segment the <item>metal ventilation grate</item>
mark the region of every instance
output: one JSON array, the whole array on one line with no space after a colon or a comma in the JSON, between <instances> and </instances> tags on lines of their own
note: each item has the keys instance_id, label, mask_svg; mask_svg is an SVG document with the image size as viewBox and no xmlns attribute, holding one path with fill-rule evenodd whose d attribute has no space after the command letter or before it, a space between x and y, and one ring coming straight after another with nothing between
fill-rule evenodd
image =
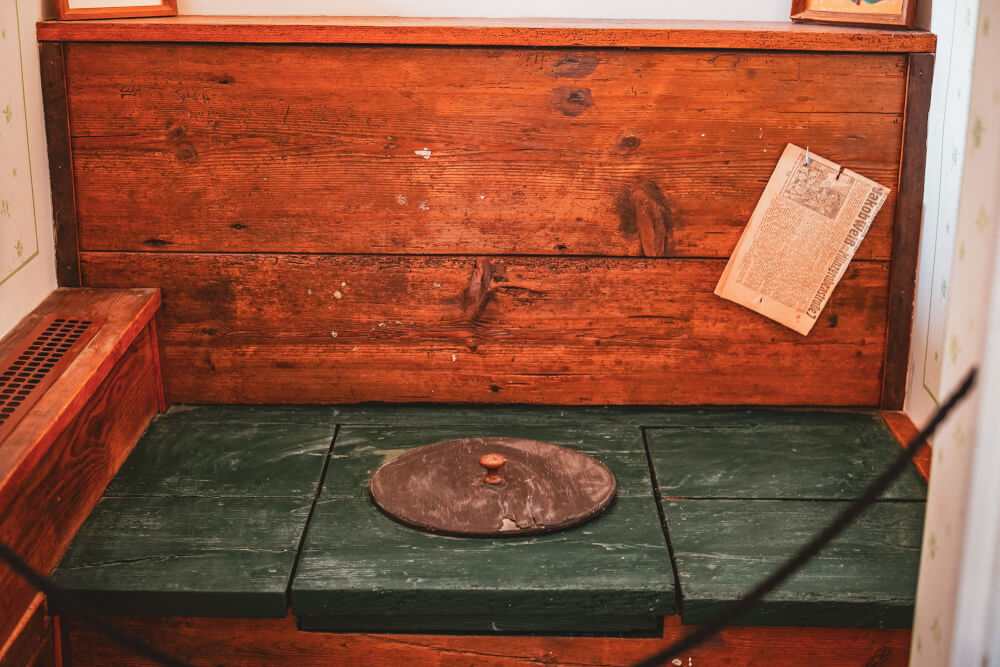
<instances>
[{"instance_id":1,"label":"metal ventilation grate","mask_svg":"<svg viewBox=\"0 0 1000 667\"><path fill-rule=\"evenodd\" d=\"M45 318L24 338L24 342L7 357L0 366L0 444L61 373L94 336L101 324L93 319L78 319L50 315Z\"/></svg>"}]
</instances>

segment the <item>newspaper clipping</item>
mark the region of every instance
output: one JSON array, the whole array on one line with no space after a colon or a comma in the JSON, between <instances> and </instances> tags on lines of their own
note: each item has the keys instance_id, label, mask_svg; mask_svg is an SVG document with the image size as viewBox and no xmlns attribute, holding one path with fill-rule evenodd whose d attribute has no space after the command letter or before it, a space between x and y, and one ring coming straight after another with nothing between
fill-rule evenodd
<instances>
[{"instance_id":1,"label":"newspaper clipping","mask_svg":"<svg viewBox=\"0 0 1000 667\"><path fill-rule=\"evenodd\" d=\"M889 193L889 189L790 143L784 151L719 281L714 294L751 309L805 336L811 330Z\"/></svg>"}]
</instances>

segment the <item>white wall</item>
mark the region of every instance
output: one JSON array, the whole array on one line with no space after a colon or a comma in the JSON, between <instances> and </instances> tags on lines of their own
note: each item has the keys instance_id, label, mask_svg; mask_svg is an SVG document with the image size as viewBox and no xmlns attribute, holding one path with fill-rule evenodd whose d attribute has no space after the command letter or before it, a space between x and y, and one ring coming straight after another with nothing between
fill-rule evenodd
<instances>
[{"instance_id":1,"label":"white wall","mask_svg":"<svg viewBox=\"0 0 1000 667\"><path fill-rule=\"evenodd\" d=\"M51 15L47 4L38 0L4 0L0 5L0 337L11 328L56 287L51 205L38 58L34 24L40 18Z\"/></svg>"},{"instance_id":2,"label":"white wall","mask_svg":"<svg viewBox=\"0 0 1000 667\"><path fill-rule=\"evenodd\" d=\"M1000 282L1000 68L1000 0L982 0L978 15L972 13L970 35L961 8L957 33L966 44L955 43L952 55L963 59L960 67L953 62L949 73L964 82L956 91L954 79L948 88L954 111L944 111L943 145L953 140L961 145L959 166L949 165L949 150L944 151L945 166L937 172L941 183L938 211L926 213L938 232L938 248L924 248L937 254L937 262L949 268L925 273L934 280L929 324L940 332L928 337L928 351L941 350L934 366L928 361L910 402L924 409L924 398L930 395L928 379L933 378L937 399L946 396L973 365L984 364L978 391L944 424L935 439L914 631L912 665L990 665L985 657L991 638L1000 631L990 609L991 596L1000 596L1000 583L994 575L1000 544L1000 490L995 479L1000 466ZM972 43L971 76L965 52ZM954 171L960 171L961 183L952 183ZM939 280L948 280L948 290L939 290ZM1000 664L1000 655L994 655L994 664Z\"/></svg>"},{"instance_id":3,"label":"white wall","mask_svg":"<svg viewBox=\"0 0 1000 667\"><path fill-rule=\"evenodd\" d=\"M934 411L942 395L942 369L954 346L945 337L946 310L951 290L950 281L965 150L974 47L976 43L978 0L940 1L922 18L939 37L929 122L922 236L906 410L920 424Z\"/></svg>"},{"instance_id":4,"label":"white wall","mask_svg":"<svg viewBox=\"0 0 1000 667\"><path fill-rule=\"evenodd\" d=\"M571 3L566 0L507 0L500 2L452 0L287 0L278 3L274 0L179 0L178 9L181 14L227 15L232 14L256 15L281 14L285 15L370 16L496 17L642 18L655 19L778 21L788 20L791 0L703 0L699 2L680 0L580 0Z\"/></svg>"}]
</instances>

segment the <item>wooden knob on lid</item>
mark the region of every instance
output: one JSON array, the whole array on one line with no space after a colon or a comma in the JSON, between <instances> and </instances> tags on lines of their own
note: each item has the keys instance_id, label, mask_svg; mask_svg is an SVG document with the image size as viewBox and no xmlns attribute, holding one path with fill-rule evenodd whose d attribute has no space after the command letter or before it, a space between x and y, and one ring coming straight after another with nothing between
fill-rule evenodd
<instances>
[{"instance_id":1,"label":"wooden knob on lid","mask_svg":"<svg viewBox=\"0 0 1000 667\"><path fill-rule=\"evenodd\" d=\"M499 468L505 464L506 460L504 456L499 454L492 453L481 456L479 460L479 465L486 469L487 473L483 479L483 483L492 485L503 483L503 479L498 472Z\"/></svg>"}]
</instances>

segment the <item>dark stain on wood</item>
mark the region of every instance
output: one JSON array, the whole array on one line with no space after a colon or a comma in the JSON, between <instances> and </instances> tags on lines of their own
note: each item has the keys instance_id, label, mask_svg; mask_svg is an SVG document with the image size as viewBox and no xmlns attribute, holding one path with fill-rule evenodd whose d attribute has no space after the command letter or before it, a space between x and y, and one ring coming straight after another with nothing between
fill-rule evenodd
<instances>
[{"instance_id":1,"label":"dark stain on wood","mask_svg":"<svg viewBox=\"0 0 1000 667\"><path fill-rule=\"evenodd\" d=\"M615 201L614 209L620 220L620 229L625 236L631 240L639 239L640 254L647 257L661 257L670 255L672 247L672 229L669 205L662 191L656 183L648 179L640 179L623 187Z\"/></svg>"},{"instance_id":2,"label":"dark stain on wood","mask_svg":"<svg viewBox=\"0 0 1000 667\"><path fill-rule=\"evenodd\" d=\"M573 117L579 116L589 107L593 104L592 94L590 88L560 87L552 89L552 103L555 108L562 112L563 115Z\"/></svg>"},{"instance_id":3,"label":"dark stain on wood","mask_svg":"<svg viewBox=\"0 0 1000 667\"><path fill-rule=\"evenodd\" d=\"M587 54L580 54L563 57L552 69L552 76L558 78L583 78L594 72L600 60L595 56Z\"/></svg>"},{"instance_id":4,"label":"dark stain on wood","mask_svg":"<svg viewBox=\"0 0 1000 667\"><path fill-rule=\"evenodd\" d=\"M157 248L165 247L171 245L172 242L157 238L150 238L143 241L143 244L146 245Z\"/></svg>"}]
</instances>

